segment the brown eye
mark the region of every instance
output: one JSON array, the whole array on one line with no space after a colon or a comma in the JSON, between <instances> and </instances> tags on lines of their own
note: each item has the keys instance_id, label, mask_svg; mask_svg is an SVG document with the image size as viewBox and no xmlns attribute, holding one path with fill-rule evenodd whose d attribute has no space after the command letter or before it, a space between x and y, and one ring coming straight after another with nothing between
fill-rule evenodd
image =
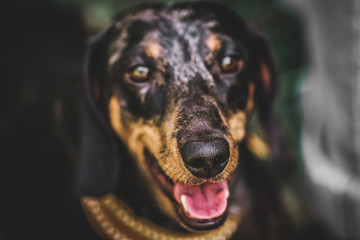
<instances>
[{"instance_id":1,"label":"brown eye","mask_svg":"<svg viewBox=\"0 0 360 240\"><path fill-rule=\"evenodd\" d=\"M129 71L129 75L132 81L137 82L146 82L148 80L150 73L150 69L144 66L136 66Z\"/></svg>"},{"instance_id":2,"label":"brown eye","mask_svg":"<svg viewBox=\"0 0 360 240\"><path fill-rule=\"evenodd\" d=\"M221 61L221 71L224 73L233 73L241 69L243 65L243 61L239 58L234 56L225 56Z\"/></svg>"}]
</instances>

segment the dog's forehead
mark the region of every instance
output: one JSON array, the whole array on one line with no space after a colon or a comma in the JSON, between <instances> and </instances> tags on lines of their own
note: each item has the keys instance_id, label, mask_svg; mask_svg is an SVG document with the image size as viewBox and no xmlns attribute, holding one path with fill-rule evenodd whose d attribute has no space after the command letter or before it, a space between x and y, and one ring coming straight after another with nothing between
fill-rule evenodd
<instances>
[{"instance_id":1,"label":"dog's forehead","mask_svg":"<svg viewBox=\"0 0 360 240\"><path fill-rule=\"evenodd\" d=\"M185 9L166 9L160 10L147 9L139 12L133 15L127 16L117 23L116 27L121 31L118 37L114 42L111 51L113 56L109 59L116 59L124 49L130 46L137 47L149 57L155 59L159 69L164 69L168 66L173 74L173 80L176 82L186 83L195 78L201 78L211 82L213 78L207 69L204 62L206 48L212 51L220 50L221 42L211 30L218 25L218 21L210 14L205 18L198 18L192 8Z\"/></svg>"},{"instance_id":2,"label":"dog's forehead","mask_svg":"<svg viewBox=\"0 0 360 240\"><path fill-rule=\"evenodd\" d=\"M203 42L201 38L213 27L217 26L218 22L213 16L206 19L197 18L192 9L183 9L155 11L151 9L145 10L133 16L131 16L126 27L127 37L127 41L134 41L133 35L138 36L134 39L140 40L144 45L148 42L152 43L157 42L165 46L170 43L176 40L181 41L186 45L191 44L196 41L199 43Z\"/></svg>"},{"instance_id":3,"label":"dog's forehead","mask_svg":"<svg viewBox=\"0 0 360 240\"><path fill-rule=\"evenodd\" d=\"M147 55L156 58L160 56L160 52L165 50L167 57L175 53L180 50L184 53L184 57L189 59L189 54L196 52L195 49L201 50L203 44L207 44L208 48L215 50L220 46L218 41L213 41L217 39L209 34L210 29L216 27L218 23L217 19L210 13L204 18L199 18L192 8L178 9L166 9L147 9L140 11L135 14L128 14L122 17L119 21L115 23L115 27L121 32L113 42L110 51L110 55L120 55L123 50L130 45L139 45L143 47ZM206 41L205 37L210 39ZM182 49L178 48L180 44Z\"/></svg>"}]
</instances>

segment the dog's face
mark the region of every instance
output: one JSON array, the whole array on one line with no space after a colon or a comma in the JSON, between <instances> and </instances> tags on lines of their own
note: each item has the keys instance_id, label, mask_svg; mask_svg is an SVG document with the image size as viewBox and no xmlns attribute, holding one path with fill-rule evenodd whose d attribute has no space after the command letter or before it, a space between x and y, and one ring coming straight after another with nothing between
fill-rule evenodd
<instances>
[{"instance_id":1,"label":"dog's face","mask_svg":"<svg viewBox=\"0 0 360 240\"><path fill-rule=\"evenodd\" d=\"M238 147L245 137L248 119L254 108L256 95L270 95L271 70L266 60L258 56L258 52L254 47L254 37L243 21L231 12L216 5L199 4L170 6L142 7L123 14L98 43L98 58L103 60L91 69L91 88L94 99L106 115L113 130L126 146L142 172L156 189L154 193L156 199L166 206L181 223L191 229L200 230L217 227L225 221L227 215L228 199L232 197L230 185L235 177L234 173L240 161ZM257 89L260 84L262 93Z\"/></svg>"}]
</instances>

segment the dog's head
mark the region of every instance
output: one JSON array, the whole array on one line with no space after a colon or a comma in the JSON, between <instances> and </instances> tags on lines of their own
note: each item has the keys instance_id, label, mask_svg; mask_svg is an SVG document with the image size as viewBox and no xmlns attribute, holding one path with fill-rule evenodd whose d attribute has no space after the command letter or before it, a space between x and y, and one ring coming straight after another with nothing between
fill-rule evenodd
<instances>
[{"instance_id":1,"label":"dog's head","mask_svg":"<svg viewBox=\"0 0 360 240\"><path fill-rule=\"evenodd\" d=\"M246 137L248 120L253 111L257 112L265 130L270 127L272 105L274 93L274 68L267 45L263 38L233 12L215 3L200 2L183 4L142 6L126 11L118 16L114 24L93 42L89 53L85 83L86 89L83 154L79 172L79 185L85 195L101 195L115 191L118 174L127 170L117 167L122 157L122 153L117 152L116 142L112 138L113 133L122 141L143 173L151 184L158 189L154 192L155 198L163 203L171 206L173 215L189 228L199 230L213 228L224 222L229 205L227 200L232 197L230 189L239 161L239 145Z\"/></svg>"}]
</instances>

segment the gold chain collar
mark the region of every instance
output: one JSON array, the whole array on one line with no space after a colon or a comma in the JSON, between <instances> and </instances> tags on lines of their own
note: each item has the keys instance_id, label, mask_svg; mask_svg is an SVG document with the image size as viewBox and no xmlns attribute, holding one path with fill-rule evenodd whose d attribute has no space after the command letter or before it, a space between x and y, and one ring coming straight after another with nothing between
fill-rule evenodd
<instances>
[{"instance_id":1,"label":"gold chain collar","mask_svg":"<svg viewBox=\"0 0 360 240\"><path fill-rule=\"evenodd\" d=\"M154 224L140 217L136 217L129 207L118 199L114 194L109 194L101 198L91 197L83 197L81 200L84 208L89 220L101 236L106 239L123 240L206 240L223 240L228 239L233 235L236 230L241 218L230 215L224 224L224 225L216 229L202 233L187 233L189 234L172 232Z\"/></svg>"}]
</instances>

